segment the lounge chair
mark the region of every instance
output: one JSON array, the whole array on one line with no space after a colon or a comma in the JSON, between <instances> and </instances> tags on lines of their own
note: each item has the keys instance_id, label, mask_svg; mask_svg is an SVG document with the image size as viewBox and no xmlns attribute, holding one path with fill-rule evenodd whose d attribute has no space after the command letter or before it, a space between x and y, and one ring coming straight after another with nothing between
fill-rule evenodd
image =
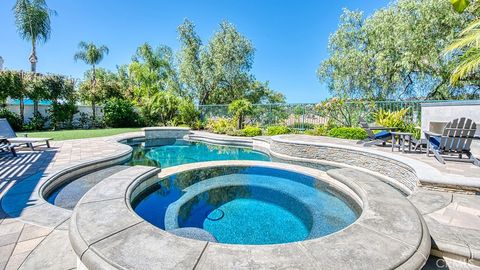
<instances>
[{"instance_id":1,"label":"lounge chair","mask_svg":"<svg viewBox=\"0 0 480 270\"><path fill-rule=\"evenodd\" d=\"M49 138L33 138L27 137L27 134L25 134L25 137L17 137L16 134L8 122L6 118L0 118L0 136L5 138L11 143L17 144L20 145L25 145L29 147L34 151L34 143L45 142L45 144L41 144L42 145L46 145L49 149L50 147L49 141L53 139ZM39 146L39 144L36 144L36 146Z\"/></svg>"},{"instance_id":2,"label":"lounge chair","mask_svg":"<svg viewBox=\"0 0 480 270\"><path fill-rule=\"evenodd\" d=\"M15 149L15 147L18 145L12 144L5 138L1 137L0 138L0 153L9 152L15 157L17 156Z\"/></svg>"},{"instance_id":3,"label":"lounge chair","mask_svg":"<svg viewBox=\"0 0 480 270\"><path fill-rule=\"evenodd\" d=\"M430 156L430 153L433 153L435 157L440 163L445 164L445 160L450 160L471 162L475 165L480 166L479 160L474 157L470 150L470 147L476 131L476 124L471 119L465 118L459 118L448 123L445 127L442 134L437 134L427 131L423 131L427 139L427 156ZM463 158L463 155L467 155L467 159Z\"/></svg>"},{"instance_id":4,"label":"lounge chair","mask_svg":"<svg viewBox=\"0 0 480 270\"><path fill-rule=\"evenodd\" d=\"M392 131L396 130L396 128L388 127L373 127L369 125L367 121L365 121L361 116L359 119L359 123L361 127L365 130L368 136L368 140L369 141L365 142L365 146L367 146L379 144L385 145L387 141L391 139L392 135L390 131ZM375 130L381 130L380 132L376 133L372 132Z\"/></svg>"}]
</instances>

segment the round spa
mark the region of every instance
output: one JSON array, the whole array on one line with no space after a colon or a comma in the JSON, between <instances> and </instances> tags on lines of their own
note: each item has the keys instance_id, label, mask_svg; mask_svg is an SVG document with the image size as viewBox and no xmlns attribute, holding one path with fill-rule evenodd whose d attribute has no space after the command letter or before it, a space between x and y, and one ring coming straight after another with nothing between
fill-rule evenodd
<instances>
[{"instance_id":1,"label":"round spa","mask_svg":"<svg viewBox=\"0 0 480 270\"><path fill-rule=\"evenodd\" d=\"M161 169L142 166L134 166L102 181L85 194L73 210L69 226L69 237L80 269L313 269L419 269L424 265L430 251L430 236L422 216L402 194L376 177L354 169L333 169L326 172L311 168L282 163L243 160L239 161L218 161L187 164Z\"/></svg>"},{"instance_id":2,"label":"round spa","mask_svg":"<svg viewBox=\"0 0 480 270\"><path fill-rule=\"evenodd\" d=\"M331 185L313 176L278 168L259 166L220 166L180 171L138 187L132 192L132 207L139 216L156 226L179 236L229 244L258 245L288 243L321 237L338 231L353 223L359 217L360 209L357 203Z\"/></svg>"}]
</instances>

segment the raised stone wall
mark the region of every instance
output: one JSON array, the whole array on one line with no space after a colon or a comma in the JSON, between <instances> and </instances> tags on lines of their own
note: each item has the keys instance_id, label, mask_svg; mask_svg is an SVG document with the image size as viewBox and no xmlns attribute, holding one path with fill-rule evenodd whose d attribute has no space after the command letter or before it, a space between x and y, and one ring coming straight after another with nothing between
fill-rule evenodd
<instances>
[{"instance_id":1,"label":"raised stone wall","mask_svg":"<svg viewBox=\"0 0 480 270\"><path fill-rule=\"evenodd\" d=\"M417 185L418 179L413 169L410 167L402 163L395 160L366 152L345 148L314 144L305 144L289 142L283 142L279 140L273 139L270 145L270 151L275 154L287 155L289 156L310 159L320 160L358 167L382 174L395 180L408 189L408 190L413 191Z\"/></svg>"}]
</instances>

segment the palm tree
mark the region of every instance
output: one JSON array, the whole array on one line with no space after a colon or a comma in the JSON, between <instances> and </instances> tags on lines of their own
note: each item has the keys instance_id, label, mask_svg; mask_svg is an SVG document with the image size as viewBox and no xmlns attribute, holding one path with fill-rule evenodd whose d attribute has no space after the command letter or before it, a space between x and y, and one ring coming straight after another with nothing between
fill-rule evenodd
<instances>
[{"instance_id":1,"label":"palm tree","mask_svg":"<svg viewBox=\"0 0 480 270\"><path fill-rule=\"evenodd\" d=\"M50 15L56 15L55 11L48 8L45 0L17 0L15 5L13 8L17 30L22 38L31 42L32 50L29 60L31 64L31 71L36 74L36 65L38 61L36 50L37 42L44 42L48 41L51 32L50 19ZM24 106L23 97L20 100L20 113L23 120L24 117ZM38 101L35 101L34 107L38 112Z\"/></svg>"},{"instance_id":2,"label":"palm tree","mask_svg":"<svg viewBox=\"0 0 480 270\"><path fill-rule=\"evenodd\" d=\"M459 58L459 62L453 70L451 76L450 81L452 85L457 84L460 80L465 79L472 75L479 70L480 66L480 20L478 19L469 24L463 31L461 31L457 39L452 42L445 50L445 53L450 53L460 51L464 52Z\"/></svg>"},{"instance_id":3,"label":"palm tree","mask_svg":"<svg viewBox=\"0 0 480 270\"><path fill-rule=\"evenodd\" d=\"M103 59L105 55L109 53L109 49L105 46L97 46L92 43L88 43L81 41L78 46L80 50L74 56L75 61L81 60L87 64L92 66L92 73L91 86L93 91L95 91L96 83L96 67ZM96 119L95 100L92 100L92 115L93 119Z\"/></svg>"}]
</instances>

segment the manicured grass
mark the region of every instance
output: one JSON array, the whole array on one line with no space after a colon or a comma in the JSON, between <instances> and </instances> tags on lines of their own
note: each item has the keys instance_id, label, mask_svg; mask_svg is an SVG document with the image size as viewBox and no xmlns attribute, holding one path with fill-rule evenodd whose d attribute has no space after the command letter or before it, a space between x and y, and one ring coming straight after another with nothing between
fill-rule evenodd
<instances>
[{"instance_id":1,"label":"manicured grass","mask_svg":"<svg viewBox=\"0 0 480 270\"><path fill-rule=\"evenodd\" d=\"M91 138L97 137L110 136L130 132L140 131L142 128L111 128L107 129L102 129L80 130L66 130L56 131L34 132L19 132L17 136L23 136L23 134L27 133L29 137L48 138L52 138L57 141L76 139Z\"/></svg>"}]
</instances>

